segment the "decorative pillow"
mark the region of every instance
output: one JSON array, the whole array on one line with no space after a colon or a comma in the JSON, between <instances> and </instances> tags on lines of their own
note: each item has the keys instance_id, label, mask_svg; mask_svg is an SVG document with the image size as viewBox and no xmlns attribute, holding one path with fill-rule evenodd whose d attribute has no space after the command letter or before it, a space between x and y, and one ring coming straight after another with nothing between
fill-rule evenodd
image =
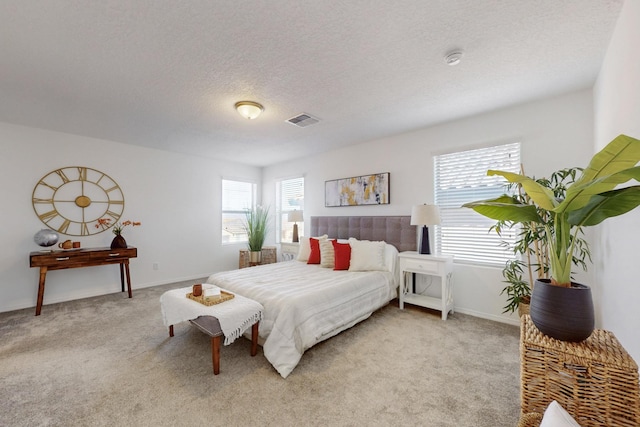
<instances>
[{"instance_id":1,"label":"decorative pillow","mask_svg":"<svg viewBox=\"0 0 640 427\"><path fill-rule=\"evenodd\" d=\"M334 248L333 245L334 240L319 240L319 246L321 259L320 260L320 266L327 268L334 268L335 262Z\"/></svg>"},{"instance_id":2,"label":"decorative pillow","mask_svg":"<svg viewBox=\"0 0 640 427\"><path fill-rule=\"evenodd\" d=\"M549 405L545 411L543 418L541 422L540 427L581 427L575 420L558 402L554 400Z\"/></svg>"},{"instance_id":3,"label":"decorative pillow","mask_svg":"<svg viewBox=\"0 0 640 427\"><path fill-rule=\"evenodd\" d=\"M375 271L377 270L386 271L387 267L385 261L385 249L386 243L383 241L360 241L350 237L349 242L351 249L351 254L349 271Z\"/></svg>"},{"instance_id":4,"label":"decorative pillow","mask_svg":"<svg viewBox=\"0 0 640 427\"><path fill-rule=\"evenodd\" d=\"M337 241L333 240L332 243L334 250L334 255L335 261L334 266L334 270L348 270L350 265L351 251L351 246L347 243L340 243Z\"/></svg>"},{"instance_id":5,"label":"decorative pillow","mask_svg":"<svg viewBox=\"0 0 640 427\"><path fill-rule=\"evenodd\" d=\"M320 241L324 241L327 239L317 239L312 237L309 239L310 245L310 254L308 259L307 264L320 264L321 260L321 255L319 243Z\"/></svg>"},{"instance_id":6,"label":"decorative pillow","mask_svg":"<svg viewBox=\"0 0 640 427\"><path fill-rule=\"evenodd\" d=\"M311 250L310 242L310 238L304 236L299 238L299 250L297 260L303 262L307 262L309 258ZM325 235L317 237L315 239L325 239L329 236Z\"/></svg>"}]
</instances>

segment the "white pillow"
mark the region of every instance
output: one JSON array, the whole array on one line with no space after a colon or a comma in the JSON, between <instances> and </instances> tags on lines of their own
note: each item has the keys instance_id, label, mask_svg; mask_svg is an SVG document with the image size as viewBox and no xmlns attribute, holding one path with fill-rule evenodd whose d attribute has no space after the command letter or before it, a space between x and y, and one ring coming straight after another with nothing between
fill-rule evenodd
<instances>
[{"instance_id":1,"label":"white pillow","mask_svg":"<svg viewBox=\"0 0 640 427\"><path fill-rule=\"evenodd\" d=\"M541 422L540 427L581 427L574 419L558 402L554 400L549 405L545 411L543 418Z\"/></svg>"},{"instance_id":2,"label":"white pillow","mask_svg":"<svg viewBox=\"0 0 640 427\"><path fill-rule=\"evenodd\" d=\"M310 242L309 237L303 237L305 236L299 238L299 250L297 260L305 263L308 261L311 251ZM326 234L322 236L314 237L319 240L323 240L329 238Z\"/></svg>"},{"instance_id":3,"label":"white pillow","mask_svg":"<svg viewBox=\"0 0 640 427\"><path fill-rule=\"evenodd\" d=\"M354 238L350 238L349 243L351 247L351 255L349 271L383 271L387 270L385 259L385 249L386 243L383 241L376 242L368 241L360 241Z\"/></svg>"},{"instance_id":4,"label":"white pillow","mask_svg":"<svg viewBox=\"0 0 640 427\"><path fill-rule=\"evenodd\" d=\"M323 239L319 240L319 244L321 257L321 261L320 266L326 268L335 268L335 253L332 241L333 240Z\"/></svg>"},{"instance_id":5,"label":"white pillow","mask_svg":"<svg viewBox=\"0 0 640 427\"><path fill-rule=\"evenodd\" d=\"M398 254L398 250L393 246L386 243L384 253L386 269L387 270L395 274L396 273Z\"/></svg>"}]
</instances>

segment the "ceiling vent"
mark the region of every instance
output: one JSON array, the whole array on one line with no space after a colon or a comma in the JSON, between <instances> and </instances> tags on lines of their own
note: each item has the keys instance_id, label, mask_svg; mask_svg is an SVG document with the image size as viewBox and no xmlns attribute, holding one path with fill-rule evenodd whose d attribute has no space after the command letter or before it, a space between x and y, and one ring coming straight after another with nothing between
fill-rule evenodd
<instances>
[{"instance_id":1,"label":"ceiling vent","mask_svg":"<svg viewBox=\"0 0 640 427\"><path fill-rule=\"evenodd\" d=\"M285 121L289 123L299 127L306 127L318 123L320 120L306 113L302 113Z\"/></svg>"}]
</instances>

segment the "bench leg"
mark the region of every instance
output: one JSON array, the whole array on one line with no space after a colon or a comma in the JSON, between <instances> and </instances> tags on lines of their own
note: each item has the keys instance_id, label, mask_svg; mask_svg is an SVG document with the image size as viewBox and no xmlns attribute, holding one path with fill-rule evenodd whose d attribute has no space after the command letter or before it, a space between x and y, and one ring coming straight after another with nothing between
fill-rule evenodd
<instances>
[{"instance_id":1,"label":"bench leg","mask_svg":"<svg viewBox=\"0 0 640 427\"><path fill-rule=\"evenodd\" d=\"M170 325L169 328L169 336L172 337L174 336L174 332L173 325Z\"/></svg>"},{"instance_id":2,"label":"bench leg","mask_svg":"<svg viewBox=\"0 0 640 427\"><path fill-rule=\"evenodd\" d=\"M259 322L256 322L252 327L252 336L251 353L250 353L252 357L256 356L257 352L258 340L258 336Z\"/></svg>"},{"instance_id":3,"label":"bench leg","mask_svg":"<svg viewBox=\"0 0 640 427\"><path fill-rule=\"evenodd\" d=\"M213 369L214 375L218 375L219 373L220 355L220 341L221 335L214 337L211 338L212 349L212 353Z\"/></svg>"}]
</instances>

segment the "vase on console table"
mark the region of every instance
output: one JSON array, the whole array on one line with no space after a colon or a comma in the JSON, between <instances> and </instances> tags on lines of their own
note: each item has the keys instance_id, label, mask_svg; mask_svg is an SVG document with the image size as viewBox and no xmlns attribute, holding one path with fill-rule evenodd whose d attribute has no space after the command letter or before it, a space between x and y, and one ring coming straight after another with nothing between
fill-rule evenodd
<instances>
[{"instance_id":1,"label":"vase on console table","mask_svg":"<svg viewBox=\"0 0 640 427\"><path fill-rule=\"evenodd\" d=\"M111 249L126 248L127 248L127 243L125 239L119 234L117 234L114 238L111 243Z\"/></svg>"}]
</instances>

